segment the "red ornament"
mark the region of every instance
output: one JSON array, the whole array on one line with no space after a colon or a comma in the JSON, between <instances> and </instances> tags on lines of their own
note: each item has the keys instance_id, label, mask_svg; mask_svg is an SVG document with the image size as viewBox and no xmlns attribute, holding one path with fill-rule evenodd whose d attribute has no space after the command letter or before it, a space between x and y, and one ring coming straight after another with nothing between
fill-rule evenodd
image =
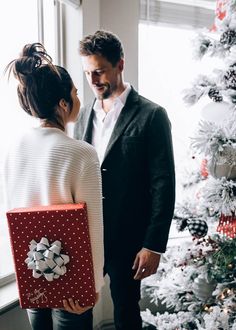
<instances>
[{"instance_id":1,"label":"red ornament","mask_svg":"<svg viewBox=\"0 0 236 330\"><path fill-rule=\"evenodd\" d=\"M217 232L218 232L225 235L226 236L231 238L235 238L236 236L236 217L234 214L230 216L227 216L223 214L221 214L218 226L217 227Z\"/></svg>"},{"instance_id":2,"label":"red ornament","mask_svg":"<svg viewBox=\"0 0 236 330\"><path fill-rule=\"evenodd\" d=\"M215 20L219 20L221 21L225 18L226 14L226 5L228 1L229 0L217 0L216 4L216 8L215 12L216 16ZM217 29L216 25L215 23L211 29L211 31L215 32Z\"/></svg>"},{"instance_id":3,"label":"red ornament","mask_svg":"<svg viewBox=\"0 0 236 330\"><path fill-rule=\"evenodd\" d=\"M203 178L207 178L208 176L207 163L207 159L203 159L201 163L200 170L201 175Z\"/></svg>"},{"instance_id":4,"label":"red ornament","mask_svg":"<svg viewBox=\"0 0 236 330\"><path fill-rule=\"evenodd\" d=\"M225 18L226 14L226 5L228 1L229 0L217 0L216 7L216 17L221 20L223 20Z\"/></svg>"}]
</instances>

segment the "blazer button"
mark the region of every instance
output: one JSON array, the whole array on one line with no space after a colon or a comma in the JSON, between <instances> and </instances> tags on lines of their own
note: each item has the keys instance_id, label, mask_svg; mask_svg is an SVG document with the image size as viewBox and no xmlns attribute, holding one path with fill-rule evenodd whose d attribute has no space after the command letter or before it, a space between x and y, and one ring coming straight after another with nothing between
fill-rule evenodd
<instances>
[{"instance_id":1,"label":"blazer button","mask_svg":"<svg viewBox=\"0 0 236 330\"><path fill-rule=\"evenodd\" d=\"M102 168L102 171L105 172L108 170L106 168Z\"/></svg>"},{"instance_id":2,"label":"blazer button","mask_svg":"<svg viewBox=\"0 0 236 330\"><path fill-rule=\"evenodd\" d=\"M105 200L105 198L106 197L102 196L102 199Z\"/></svg>"}]
</instances>

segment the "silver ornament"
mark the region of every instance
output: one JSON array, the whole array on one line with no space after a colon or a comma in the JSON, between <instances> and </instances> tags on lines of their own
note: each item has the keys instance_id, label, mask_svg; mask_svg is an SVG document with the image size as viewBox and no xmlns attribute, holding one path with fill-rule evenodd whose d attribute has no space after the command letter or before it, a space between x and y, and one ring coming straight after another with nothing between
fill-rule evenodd
<instances>
[{"instance_id":1,"label":"silver ornament","mask_svg":"<svg viewBox=\"0 0 236 330\"><path fill-rule=\"evenodd\" d=\"M222 151L218 151L212 158L208 163L208 168L209 172L213 177L218 178L224 177L227 179L235 179L236 177L236 149L230 146L225 146Z\"/></svg>"},{"instance_id":2,"label":"silver ornament","mask_svg":"<svg viewBox=\"0 0 236 330\"><path fill-rule=\"evenodd\" d=\"M200 300L205 302L209 298L212 296L212 292L213 292L216 286L216 283L212 281L213 282L209 282L203 275L199 275L199 276L195 278L193 284L192 289L195 296Z\"/></svg>"}]
</instances>

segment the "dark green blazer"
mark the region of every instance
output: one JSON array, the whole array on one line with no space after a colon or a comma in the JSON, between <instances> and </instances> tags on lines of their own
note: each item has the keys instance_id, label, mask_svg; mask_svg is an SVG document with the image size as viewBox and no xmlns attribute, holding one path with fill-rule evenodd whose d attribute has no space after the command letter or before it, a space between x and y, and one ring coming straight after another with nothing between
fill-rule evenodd
<instances>
[{"instance_id":1,"label":"dark green blazer","mask_svg":"<svg viewBox=\"0 0 236 330\"><path fill-rule=\"evenodd\" d=\"M142 97L132 88L125 105L118 119L109 142L101 168L103 191L104 235L105 258L126 257L132 257L143 247L160 252L165 251L174 208L175 196L175 176L172 143L170 128L170 123L165 110L158 105ZM93 103L81 109L79 117L75 126L74 137L91 143L92 125L94 113L93 108Z\"/></svg>"}]
</instances>

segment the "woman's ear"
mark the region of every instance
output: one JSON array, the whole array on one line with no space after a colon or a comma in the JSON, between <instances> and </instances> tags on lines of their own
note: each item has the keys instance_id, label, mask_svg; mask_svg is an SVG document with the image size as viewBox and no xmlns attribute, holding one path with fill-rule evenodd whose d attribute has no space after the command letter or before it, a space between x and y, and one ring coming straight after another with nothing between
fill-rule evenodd
<instances>
[{"instance_id":1,"label":"woman's ear","mask_svg":"<svg viewBox=\"0 0 236 330\"><path fill-rule=\"evenodd\" d=\"M66 101L64 100L66 99L62 99L59 101L59 105L61 109L62 108L66 113L68 110L68 105Z\"/></svg>"}]
</instances>

